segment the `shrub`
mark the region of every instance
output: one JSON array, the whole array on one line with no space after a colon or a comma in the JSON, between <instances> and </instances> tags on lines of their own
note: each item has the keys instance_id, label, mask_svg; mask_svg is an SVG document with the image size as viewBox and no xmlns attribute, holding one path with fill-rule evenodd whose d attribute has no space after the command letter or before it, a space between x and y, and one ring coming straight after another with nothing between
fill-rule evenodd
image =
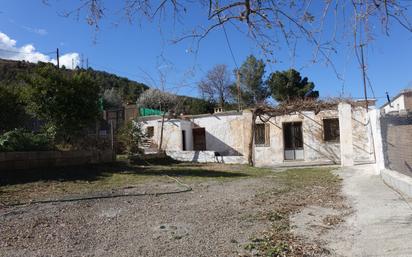
<instances>
[{"instance_id":1,"label":"shrub","mask_svg":"<svg viewBox=\"0 0 412 257\"><path fill-rule=\"evenodd\" d=\"M32 132L28 132L21 129L14 129L16 130L9 131L0 136L0 151L4 152L7 151L37 151L50 150L52 149L51 145L52 139L46 134L36 134Z\"/></svg>"},{"instance_id":2,"label":"shrub","mask_svg":"<svg viewBox=\"0 0 412 257\"><path fill-rule=\"evenodd\" d=\"M139 142L140 144L142 138L142 134L140 126L136 123L132 121L127 124L119 129L116 135L116 139L117 145L116 147L118 151L118 153L125 153L129 155L138 154L136 153L141 153L142 150L139 147Z\"/></svg>"}]
</instances>

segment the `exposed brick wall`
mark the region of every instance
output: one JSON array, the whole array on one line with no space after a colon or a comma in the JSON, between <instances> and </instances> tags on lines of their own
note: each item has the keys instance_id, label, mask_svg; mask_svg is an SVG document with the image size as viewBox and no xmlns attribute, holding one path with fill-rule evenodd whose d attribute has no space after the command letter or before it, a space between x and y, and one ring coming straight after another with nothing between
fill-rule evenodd
<instances>
[{"instance_id":1,"label":"exposed brick wall","mask_svg":"<svg viewBox=\"0 0 412 257\"><path fill-rule=\"evenodd\" d=\"M381 118L381 125L383 149L385 162L385 167L389 169L397 171L412 177L412 112L407 115L400 116L398 115L388 115Z\"/></svg>"}]
</instances>

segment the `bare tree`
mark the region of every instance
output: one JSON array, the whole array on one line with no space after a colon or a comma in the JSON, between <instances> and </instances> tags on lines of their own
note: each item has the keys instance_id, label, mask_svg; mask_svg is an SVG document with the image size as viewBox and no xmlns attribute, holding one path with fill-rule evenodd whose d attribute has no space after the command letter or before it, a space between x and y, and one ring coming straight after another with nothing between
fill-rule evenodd
<instances>
[{"instance_id":1,"label":"bare tree","mask_svg":"<svg viewBox=\"0 0 412 257\"><path fill-rule=\"evenodd\" d=\"M220 64L215 66L209 71L207 73L205 77L199 84L199 89L202 96L206 99L213 102L217 103L219 106L224 107L228 102L230 95L230 87L232 83L230 78L230 74L226 65Z\"/></svg>"},{"instance_id":2,"label":"bare tree","mask_svg":"<svg viewBox=\"0 0 412 257\"><path fill-rule=\"evenodd\" d=\"M212 0L201 0L197 1L187 0L123 0L123 12L130 22L154 21L170 23L170 19L174 19L188 33L183 33L172 41L179 42L186 39L195 39L197 44L212 31L223 28L226 24L234 26L251 38L255 40L256 44L263 49L265 54L273 55L276 48L284 42L294 51L298 40L305 40L314 45L313 60L320 58L330 61L330 54L336 51L335 44L343 39L339 35L347 35L348 29L355 34L355 38L363 37L367 40L372 38L374 34L380 30L389 35L391 25L395 22L410 32L412 31L409 8L411 3L407 0L332 0L322 1L300 0L230 0L226 1ZM79 0L78 5L62 13L66 16L76 15L79 19L83 14L88 24L98 29L100 20L110 15L112 10L104 5L104 0ZM182 25L182 21L195 9L204 10L204 20L198 24L188 23ZM328 33L325 27L334 28L333 33ZM49 4L54 0L42 0Z\"/></svg>"},{"instance_id":3,"label":"bare tree","mask_svg":"<svg viewBox=\"0 0 412 257\"><path fill-rule=\"evenodd\" d=\"M326 0L322 1L302 0L229 0L225 1L213 0L201 0L197 1L189 0L124 0L124 13L130 22L147 20L170 23L170 19L174 19L182 30L182 34L173 39L174 43L192 39L196 53L201 40L208 36L212 31L223 29L227 26L233 26L253 40L267 58L267 62L277 62L275 53L284 45L290 50L293 63L298 42L303 41L307 46L308 42L314 49L309 63L323 62L330 66L340 79L340 76L332 60L332 56L337 53L337 44L351 41L364 77L368 78L364 64L361 60L359 51L373 40L376 33L390 34L390 30L393 25L402 26L407 32L412 32L411 13L410 9L411 1L407 0ZM102 0L82 0L76 8L65 13L66 16L75 15L80 16L85 10L87 22L97 29L100 21L110 11L104 7ZM198 24L183 21L192 10L204 10L203 20ZM252 115L255 120L256 115Z\"/></svg>"}]
</instances>

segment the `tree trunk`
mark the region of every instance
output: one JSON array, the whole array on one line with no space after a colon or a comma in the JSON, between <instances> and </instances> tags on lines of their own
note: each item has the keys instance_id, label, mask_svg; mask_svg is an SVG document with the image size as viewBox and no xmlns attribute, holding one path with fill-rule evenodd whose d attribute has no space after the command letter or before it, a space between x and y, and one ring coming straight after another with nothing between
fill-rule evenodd
<instances>
[{"instance_id":1,"label":"tree trunk","mask_svg":"<svg viewBox=\"0 0 412 257\"><path fill-rule=\"evenodd\" d=\"M249 139L248 150L248 163L250 166L254 166L253 158L254 140L255 131L256 115L256 111L254 108L252 111L251 129L251 134Z\"/></svg>"},{"instance_id":2,"label":"tree trunk","mask_svg":"<svg viewBox=\"0 0 412 257\"><path fill-rule=\"evenodd\" d=\"M161 130L160 134L160 138L159 142L158 151L161 152L162 150L163 136L164 126L165 114L166 116L165 111L162 116Z\"/></svg>"}]
</instances>

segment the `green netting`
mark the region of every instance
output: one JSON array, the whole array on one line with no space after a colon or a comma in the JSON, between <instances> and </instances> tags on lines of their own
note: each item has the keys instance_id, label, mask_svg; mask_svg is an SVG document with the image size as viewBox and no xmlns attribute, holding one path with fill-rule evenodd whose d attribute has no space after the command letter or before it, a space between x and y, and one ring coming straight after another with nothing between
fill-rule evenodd
<instances>
[{"instance_id":1,"label":"green netting","mask_svg":"<svg viewBox=\"0 0 412 257\"><path fill-rule=\"evenodd\" d=\"M163 112L159 110L153 109L143 108L139 108L139 112L140 116L145 116L162 115L163 113Z\"/></svg>"}]
</instances>

